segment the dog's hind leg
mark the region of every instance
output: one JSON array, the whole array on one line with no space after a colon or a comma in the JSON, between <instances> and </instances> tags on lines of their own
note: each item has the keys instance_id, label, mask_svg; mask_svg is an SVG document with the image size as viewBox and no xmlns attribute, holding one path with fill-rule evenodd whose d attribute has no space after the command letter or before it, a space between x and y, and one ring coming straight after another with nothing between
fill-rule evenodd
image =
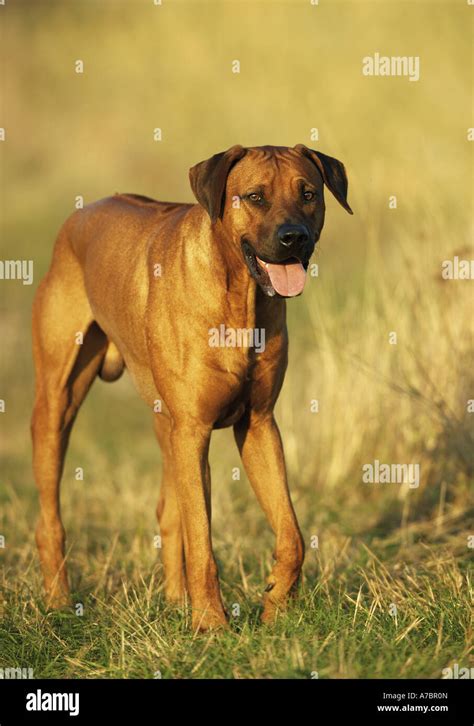
<instances>
[{"instance_id":1,"label":"dog's hind leg","mask_svg":"<svg viewBox=\"0 0 474 726\"><path fill-rule=\"evenodd\" d=\"M65 560L65 534L60 515L60 481L70 432L77 412L102 363L107 345L106 336L94 322L83 283L81 269L68 244L65 235L61 233L57 243L51 269L38 289L33 306L33 348L36 376L35 401L31 427L33 442L33 467L40 500L40 515L36 533L36 538L44 580L48 606L61 607L69 602L69 590Z\"/></svg>"}]
</instances>

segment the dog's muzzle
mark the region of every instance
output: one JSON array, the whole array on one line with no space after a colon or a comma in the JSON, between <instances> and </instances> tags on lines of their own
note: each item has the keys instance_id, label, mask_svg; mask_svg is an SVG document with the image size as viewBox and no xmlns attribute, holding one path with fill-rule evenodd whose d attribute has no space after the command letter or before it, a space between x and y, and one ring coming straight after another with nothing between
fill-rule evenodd
<instances>
[{"instance_id":1,"label":"dog's muzzle","mask_svg":"<svg viewBox=\"0 0 474 726\"><path fill-rule=\"evenodd\" d=\"M310 259L302 261L297 255L292 255L281 261L273 261L258 256L249 242L245 240L241 244L244 258L252 276L268 296L294 297L300 295L303 291L306 279L306 270Z\"/></svg>"}]
</instances>

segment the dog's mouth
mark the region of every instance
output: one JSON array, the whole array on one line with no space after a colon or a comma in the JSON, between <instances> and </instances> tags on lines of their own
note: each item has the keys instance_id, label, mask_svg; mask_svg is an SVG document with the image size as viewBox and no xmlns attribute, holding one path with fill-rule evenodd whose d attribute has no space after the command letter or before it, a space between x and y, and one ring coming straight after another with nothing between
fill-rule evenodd
<instances>
[{"instance_id":1,"label":"dog's mouth","mask_svg":"<svg viewBox=\"0 0 474 726\"><path fill-rule=\"evenodd\" d=\"M263 259L258 256L252 247L247 241L243 241L241 246L246 263L252 276L268 296L294 297L300 295L303 291L306 279L306 271L308 266L308 262L303 262L298 258L294 256L280 262L274 262Z\"/></svg>"}]
</instances>

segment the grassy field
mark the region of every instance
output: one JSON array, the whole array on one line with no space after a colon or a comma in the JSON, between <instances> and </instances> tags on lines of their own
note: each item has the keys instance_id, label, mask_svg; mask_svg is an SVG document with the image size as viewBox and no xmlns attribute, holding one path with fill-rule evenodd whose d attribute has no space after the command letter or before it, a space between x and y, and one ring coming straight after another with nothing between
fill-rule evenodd
<instances>
[{"instance_id":1,"label":"grassy field","mask_svg":"<svg viewBox=\"0 0 474 726\"><path fill-rule=\"evenodd\" d=\"M1 414L0 534L6 539L0 551L0 667L31 667L36 677L291 678L440 678L444 667L472 667L473 414L468 407L474 391L472 318L474 313L473 280L443 280L440 265L455 255L472 260L472 147L466 133L472 122L472 77L470 35L473 9L463 2L335 2L312 6L307 2L162 3L61 2L7 2L2 42L5 140L0 146L3 175L0 194L2 259L34 259L34 285L0 280L1 389L6 411ZM306 144L345 161L353 218L327 197L327 220L318 252L319 277L310 278L303 296L289 303L290 365L276 413L285 446L291 489L307 547L302 587L288 611L272 629L258 624L261 593L271 564L273 538L244 475L235 481L232 471L241 464L230 431L215 432L211 449L214 545L232 629L223 635L192 636L189 611L170 608L163 600L155 514L160 478L160 458L148 410L138 398L127 375L115 384L95 383L73 431L62 487L63 517L68 536L68 562L75 602L84 606L70 613L45 612L34 535L37 511L29 432L33 385L30 345L30 309L35 288L48 266L55 233L80 194L87 202L117 191L132 191L164 199L191 200L186 171L192 164L234 144ZM421 56L421 79L362 77L361 58L375 52ZM375 461L420 464L420 486L363 483L362 468ZM74 73L75 60L84 59L84 75ZM233 59L241 59L241 74L230 72ZM152 141L156 127L163 128L162 142ZM85 480L75 480L76 467L83 467ZM389 208L389 196L397 195L397 209ZM319 129L319 141L311 141L310 129Z\"/></svg>"}]
</instances>

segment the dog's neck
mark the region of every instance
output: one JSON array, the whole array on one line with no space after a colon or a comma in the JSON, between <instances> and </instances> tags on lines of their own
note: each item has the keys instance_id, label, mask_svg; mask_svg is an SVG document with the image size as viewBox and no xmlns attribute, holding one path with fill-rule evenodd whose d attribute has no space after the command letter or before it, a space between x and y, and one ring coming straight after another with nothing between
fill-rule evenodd
<instances>
[{"instance_id":1,"label":"dog's neck","mask_svg":"<svg viewBox=\"0 0 474 726\"><path fill-rule=\"evenodd\" d=\"M225 286L228 298L231 303L234 299L237 306L245 305L245 311L247 322L247 327L267 327L269 333L278 331L285 325L286 317L286 301L279 297L270 297L265 294L251 275L246 263L239 243L231 238L219 219L213 227L212 239L219 251L222 273L222 282Z\"/></svg>"}]
</instances>

